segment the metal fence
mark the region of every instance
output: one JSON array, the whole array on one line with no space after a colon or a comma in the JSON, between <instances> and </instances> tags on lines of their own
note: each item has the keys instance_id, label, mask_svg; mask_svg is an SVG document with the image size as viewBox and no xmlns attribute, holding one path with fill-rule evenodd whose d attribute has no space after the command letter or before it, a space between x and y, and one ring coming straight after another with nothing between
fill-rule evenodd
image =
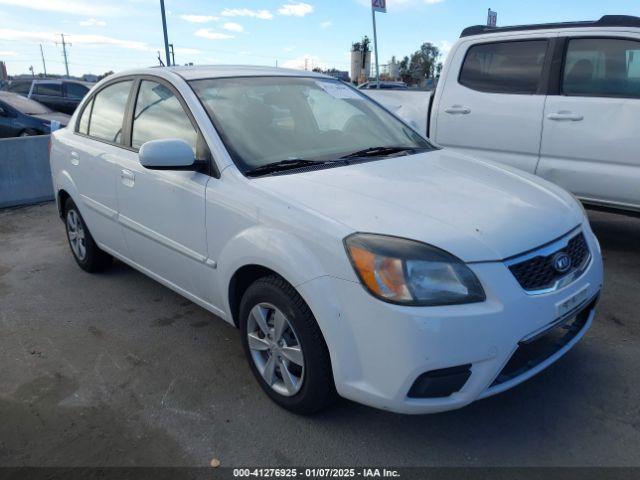
<instances>
[{"instance_id":1,"label":"metal fence","mask_svg":"<svg viewBox=\"0 0 640 480\"><path fill-rule=\"evenodd\" d=\"M37 203L54 199L50 167L48 146L49 136L0 139L0 208Z\"/></svg>"}]
</instances>

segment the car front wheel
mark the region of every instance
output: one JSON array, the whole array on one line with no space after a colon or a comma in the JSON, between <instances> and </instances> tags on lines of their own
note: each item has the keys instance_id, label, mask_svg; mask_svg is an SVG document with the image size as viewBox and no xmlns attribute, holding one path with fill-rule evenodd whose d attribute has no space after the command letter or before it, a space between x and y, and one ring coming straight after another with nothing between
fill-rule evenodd
<instances>
[{"instance_id":1,"label":"car front wheel","mask_svg":"<svg viewBox=\"0 0 640 480\"><path fill-rule=\"evenodd\" d=\"M253 373L261 387L272 400L284 408L299 414L310 414L323 409L332 403L337 396L334 385L328 349L321 332L310 309L292 286L279 276L273 275L259 279L248 288L242 299L240 309L240 324L244 349Z\"/></svg>"}]
</instances>

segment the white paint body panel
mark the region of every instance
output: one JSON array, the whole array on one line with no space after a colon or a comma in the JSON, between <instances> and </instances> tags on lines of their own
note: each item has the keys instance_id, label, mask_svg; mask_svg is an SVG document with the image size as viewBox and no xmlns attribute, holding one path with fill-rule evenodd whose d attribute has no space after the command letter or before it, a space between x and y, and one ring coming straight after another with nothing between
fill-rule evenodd
<instances>
[{"instance_id":1,"label":"white paint body panel","mask_svg":"<svg viewBox=\"0 0 640 480\"><path fill-rule=\"evenodd\" d=\"M583 288L595 296L602 285L602 266L599 247L579 205L563 189L531 175L441 150L324 170L250 179L240 174L187 84L169 68L138 71L171 80L190 106L221 173L218 179L194 172L154 171L140 166L137 152L107 145L75 134L72 127L54 133L51 161L55 191L63 189L73 198L100 246L129 264L232 323L229 296L230 279L238 269L247 265L259 265L272 269L296 287L313 312L327 342L338 392L349 399L397 412L424 413L456 408L494 392L486 390L520 340L557 318L556 304ZM403 307L376 300L360 285L343 246L343 238L357 231L390 234L423 241L448 251L469 263L488 295L484 303L442 307ZM594 257L582 278L554 293L532 297L524 292L502 260L554 240L580 225ZM446 399L417 400L407 398L408 387L423 371L473 362L472 376L462 391ZM100 186L87 165L98 165L109 175ZM70 151L82 151L77 166L71 162ZM132 173L121 178L122 169ZM392 354L379 355L381 348ZM89 198L100 204L98 210Z\"/></svg>"}]
</instances>

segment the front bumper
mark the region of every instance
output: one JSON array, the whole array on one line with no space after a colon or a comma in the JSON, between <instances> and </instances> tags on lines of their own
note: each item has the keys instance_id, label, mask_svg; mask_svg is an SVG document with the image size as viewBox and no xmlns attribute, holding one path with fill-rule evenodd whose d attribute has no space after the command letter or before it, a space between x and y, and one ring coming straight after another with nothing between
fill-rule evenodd
<instances>
[{"instance_id":1,"label":"front bumper","mask_svg":"<svg viewBox=\"0 0 640 480\"><path fill-rule=\"evenodd\" d=\"M298 289L316 316L330 351L336 388L343 397L378 408L401 413L430 413L460 408L478 399L502 392L530 378L557 360L575 345L587 331L594 317L594 306L602 285L603 272L599 244L587 226L584 231L592 254L591 262L580 278L560 290L540 295L527 295L503 262L478 263L469 265L482 283L487 296L485 303L437 307L408 307L389 304L374 298L358 283L326 276L300 285ZM557 350L510 376L501 375L521 343L539 335L568 314L559 307L575 296L585 299L570 314L582 311L583 321L571 337ZM410 398L408 393L416 380L422 373L470 364L470 375L460 390L445 397L429 398Z\"/></svg>"}]
</instances>

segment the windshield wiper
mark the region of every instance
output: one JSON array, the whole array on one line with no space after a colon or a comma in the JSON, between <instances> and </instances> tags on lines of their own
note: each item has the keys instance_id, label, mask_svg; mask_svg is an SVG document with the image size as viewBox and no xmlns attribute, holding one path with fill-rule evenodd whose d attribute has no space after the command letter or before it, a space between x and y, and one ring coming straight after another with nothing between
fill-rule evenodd
<instances>
[{"instance_id":1,"label":"windshield wiper","mask_svg":"<svg viewBox=\"0 0 640 480\"><path fill-rule=\"evenodd\" d=\"M399 146L379 146L375 147L371 147L351 153L339 158L346 159L364 157L381 157L405 152L410 153L415 153L424 149L419 147Z\"/></svg>"},{"instance_id":2,"label":"windshield wiper","mask_svg":"<svg viewBox=\"0 0 640 480\"><path fill-rule=\"evenodd\" d=\"M270 163L251 169L245 172L246 175L251 177L265 175L280 171L299 168L311 165L317 165L329 163L333 163L328 161L311 160L301 159L289 159L287 160L283 160Z\"/></svg>"}]
</instances>

